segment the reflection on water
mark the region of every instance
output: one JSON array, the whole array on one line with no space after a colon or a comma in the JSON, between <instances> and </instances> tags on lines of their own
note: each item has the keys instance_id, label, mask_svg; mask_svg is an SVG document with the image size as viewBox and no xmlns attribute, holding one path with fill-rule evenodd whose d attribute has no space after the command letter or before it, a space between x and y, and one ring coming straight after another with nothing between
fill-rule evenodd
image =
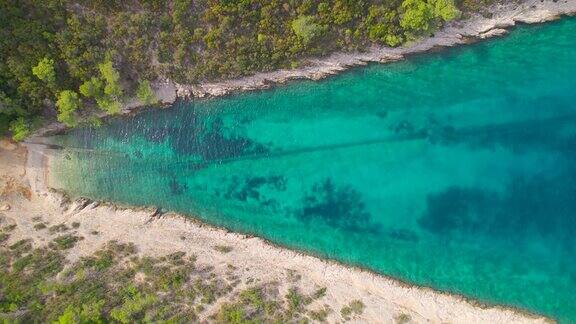
<instances>
[{"instance_id":1,"label":"reflection on water","mask_svg":"<svg viewBox=\"0 0 576 324\"><path fill-rule=\"evenodd\" d=\"M576 20L568 19L550 25L520 28L507 38L388 65L365 68L320 83L302 82L278 89L206 101L176 103L171 110L151 110L128 120L115 120L101 129L80 129L54 140L67 148L61 159L55 159L51 183L74 194L134 204L154 205L200 217L210 223L262 236L275 242L367 268L417 284L467 295L487 302L502 303L543 313L567 322L576 321L576 212L576 37Z\"/></svg>"}]
</instances>

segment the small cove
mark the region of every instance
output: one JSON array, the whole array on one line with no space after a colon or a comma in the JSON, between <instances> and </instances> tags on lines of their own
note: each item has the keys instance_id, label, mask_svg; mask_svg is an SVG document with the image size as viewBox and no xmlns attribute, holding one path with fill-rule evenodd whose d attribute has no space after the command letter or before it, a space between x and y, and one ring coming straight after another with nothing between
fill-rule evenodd
<instances>
[{"instance_id":1,"label":"small cove","mask_svg":"<svg viewBox=\"0 0 576 324\"><path fill-rule=\"evenodd\" d=\"M50 183L74 195L138 205L154 205L198 217L208 223L260 236L276 243L367 268L412 283L460 294L486 302L513 306L547 315L565 322L576 321L576 169L576 19L568 18L547 25L518 27L508 37L433 54L412 57L406 61L357 69L322 82L297 82L281 88L211 100L179 102L167 110L152 109L129 119L117 119L98 129L79 129L52 139L67 148L53 160Z\"/></svg>"}]
</instances>

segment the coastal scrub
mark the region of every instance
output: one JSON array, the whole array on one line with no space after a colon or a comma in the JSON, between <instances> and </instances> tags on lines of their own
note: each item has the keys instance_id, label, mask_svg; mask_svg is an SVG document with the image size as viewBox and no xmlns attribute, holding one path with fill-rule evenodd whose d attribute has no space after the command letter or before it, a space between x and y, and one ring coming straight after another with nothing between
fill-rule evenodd
<instances>
[{"instance_id":1,"label":"coastal scrub","mask_svg":"<svg viewBox=\"0 0 576 324\"><path fill-rule=\"evenodd\" d=\"M102 249L73 263L66 261L67 252L79 238L69 233L58 237L51 243L52 249L32 248L30 241L25 239L9 245L5 242L0 244L0 313L0 321L15 322L97 323L115 321L121 323L146 322L192 322L206 316L219 323L308 321L306 304L323 297L317 293L309 297L299 294L293 288L284 300L277 292L277 283L256 284L236 292L228 279L218 276L209 269L197 266L195 256L187 257L185 253L179 252L157 258L138 256L134 244L110 241ZM221 300L225 301L213 311L213 315L205 314L210 305ZM310 318L321 319L326 317L323 311L318 312L310 311Z\"/></svg>"}]
</instances>

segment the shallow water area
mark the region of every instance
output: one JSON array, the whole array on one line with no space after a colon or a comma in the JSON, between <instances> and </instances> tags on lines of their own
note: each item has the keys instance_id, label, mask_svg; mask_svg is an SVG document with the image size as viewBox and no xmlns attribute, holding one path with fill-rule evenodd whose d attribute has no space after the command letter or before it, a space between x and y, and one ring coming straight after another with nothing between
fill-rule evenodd
<instances>
[{"instance_id":1,"label":"shallow water area","mask_svg":"<svg viewBox=\"0 0 576 324\"><path fill-rule=\"evenodd\" d=\"M116 119L99 129L80 129L52 139L65 148L52 159L51 185L76 195L137 205L154 205L191 215L215 225L261 236L273 242L365 268L412 283L463 295L485 302L512 306L544 314L564 322L576 322L576 174L576 19L568 18L547 25L519 27L507 37L385 65L372 65L320 82L298 82L276 89L208 100L181 102L166 110L152 109L129 119Z\"/></svg>"}]
</instances>

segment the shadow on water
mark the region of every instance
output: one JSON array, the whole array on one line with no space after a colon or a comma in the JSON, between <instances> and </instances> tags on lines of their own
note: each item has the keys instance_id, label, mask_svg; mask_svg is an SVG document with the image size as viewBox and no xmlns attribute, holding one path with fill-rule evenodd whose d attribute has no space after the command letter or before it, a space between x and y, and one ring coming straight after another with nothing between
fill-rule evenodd
<instances>
[{"instance_id":1,"label":"shadow on water","mask_svg":"<svg viewBox=\"0 0 576 324\"><path fill-rule=\"evenodd\" d=\"M513 179L504 193L498 193L480 189L455 186L438 193L430 194L427 199L427 207L425 212L418 221L419 225L430 232L442 237L457 236L464 238L483 236L487 238L525 243L536 238L543 240L552 246L559 244L568 249L572 250L576 249L576 236L573 235L576 230L576 198L576 167L572 167L554 178L547 177L519 178Z\"/></svg>"},{"instance_id":2,"label":"shadow on water","mask_svg":"<svg viewBox=\"0 0 576 324\"><path fill-rule=\"evenodd\" d=\"M63 152L72 152L85 155L116 157L141 171L146 170L170 169L176 167L181 171L196 171L212 164L219 165L243 161L280 158L296 155L373 145L379 145L410 141L426 141L432 144L444 145L463 144L474 147L484 147L493 148L497 146L509 147L515 150L533 149L536 144L561 150L576 151L576 132L564 133L558 130L576 128L576 114L540 119L516 121L492 125L467 127L459 129L433 121L425 128L415 129L413 125L407 122L400 122L394 128L395 135L353 142L314 146L295 149L269 149L264 145L237 135L229 137L223 136L222 121L215 119L209 128L192 132L182 129L183 133L169 134L168 137L176 139L169 142L178 153L183 155L183 159L165 158L155 156L145 157L140 150L133 153L136 159L131 159L126 152L110 150L96 150L78 146L59 146ZM93 167L103 167L96 164L92 164Z\"/></svg>"},{"instance_id":3,"label":"shadow on water","mask_svg":"<svg viewBox=\"0 0 576 324\"><path fill-rule=\"evenodd\" d=\"M188 188L189 187L185 184L180 184L177 180L175 176L173 176L170 181L168 187L169 185L170 193L173 195L182 195Z\"/></svg>"},{"instance_id":4,"label":"shadow on water","mask_svg":"<svg viewBox=\"0 0 576 324\"><path fill-rule=\"evenodd\" d=\"M231 179L224 189L214 194L228 200L236 200L242 202L246 202L251 201L256 202L262 207L269 210L277 211L280 205L278 201L267 197L267 193L276 194L286 191L286 178L282 176L267 176L269 177L258 176L242 178L233 175Z\"/></svg>"},{"instance_id":5,"label":"shadow on water","mask_svg":"<svg viewBox=\"0 0 576 324\"><path fill-rule=\"evenodd\" d=\"M373 222L372 223L371 214L367 212L360 193L349 186L336 186L330 178L324 181L314 184L310 191L305 195L301 203L302 208L294 212L295 216L304 223L308 223L314 220L319 220L331 227L345 231L360 232L377 233L381 231L381 227Z\"/></svg>"}]
</instances>

